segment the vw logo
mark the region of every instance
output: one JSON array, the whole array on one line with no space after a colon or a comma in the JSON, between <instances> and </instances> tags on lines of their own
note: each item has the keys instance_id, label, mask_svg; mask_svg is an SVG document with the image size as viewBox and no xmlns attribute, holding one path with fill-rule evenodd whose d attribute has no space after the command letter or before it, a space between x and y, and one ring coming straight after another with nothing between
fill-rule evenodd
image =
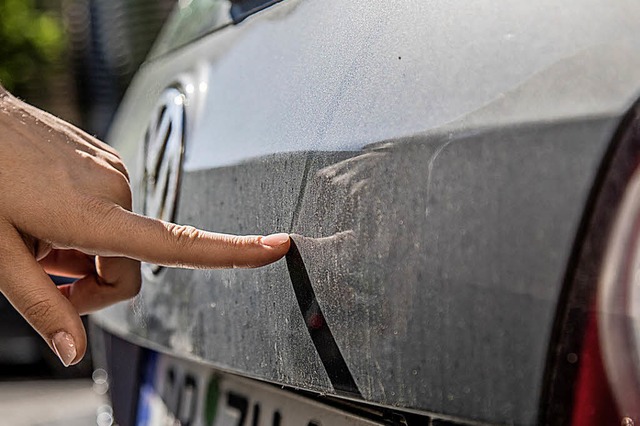
<instances>
[{"instance_id":1,"label":"vw logo","mask_svg":"<svg viewBox=\"0 0 640 426\"><path fill-rule=\"evenodd\" d=\"M164 91L153 114L145 136L143 157L144 169L142 182L143 198L143 214L153 217L166 221L174 221L181 171L181 166L184 149L185 121L185 96L178 88L172 87ZM157 274L161 268L156 265L144 264L143 269L150 270L153 274Z\"/></svg>"}]
</instances>

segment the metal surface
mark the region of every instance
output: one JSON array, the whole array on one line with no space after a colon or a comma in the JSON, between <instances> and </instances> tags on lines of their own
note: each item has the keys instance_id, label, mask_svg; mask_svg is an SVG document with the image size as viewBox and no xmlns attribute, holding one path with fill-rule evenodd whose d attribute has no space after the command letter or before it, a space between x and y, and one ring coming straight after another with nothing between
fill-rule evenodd
<instances>
[{"instance_id":1,"label":"metal surface","mask_svg":"<svg viewBox=\"0 0 640 426\"><path fill-rule=\"evenodd\" d=\"M475 2L460 8L446 1L402 2L391 8L363 1L287 1L146 65L128 94L110 138L134 166L149 115L162 90L183 78L190 79L194 96L185 110L190 118L177 221L223 232L254 234L279 231L293 232L300 261L280 262L258 270L206 271L167 270L160 281L145 283L139 297L93 317L101 326L128 338L252 377L380 404L488 422L530 424L535 422L555 308L572 244L595 173L620 118L640 92L639 5L632 1L571 1L559 11L554 2ZM355 384L355 389L339 389L313 335L312 313L319 312ZM303 304L291 283L305 282L305 272L316 299Z\"/></svg>"},{"instance_id":2,"label":"metal surface","mask_svg":"<svg viewBox=\"0 0 640 426\"><path fill-rule=\"evenodd\" d=\"M178 2L171 18L159 36L149 56L150 59L158 58L197 40L209 34L226 26L239 23L262 10L283 0L190 0Z\"/></svg>"},{"instance_id":3,"label":"metal surface","mask_svg":"<svg viewBox=\"0 0 640 426\"><path fill-rule=\"evenodd\" d=\"M173 13L160 33L149 54L150 58L162 56L211 32L231 24L233 20L230 12L232 4L230 0L192 0L177 3Z\"/></svg>"}]
</instances>

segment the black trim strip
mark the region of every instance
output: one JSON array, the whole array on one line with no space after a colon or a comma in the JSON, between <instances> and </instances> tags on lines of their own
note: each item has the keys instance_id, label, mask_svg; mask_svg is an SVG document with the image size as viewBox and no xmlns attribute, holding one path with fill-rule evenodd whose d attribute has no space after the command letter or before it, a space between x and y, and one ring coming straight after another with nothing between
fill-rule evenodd
<instances>
[{"instance_id":1,"label":"black trim strip","mask_svg":"<svg viewBox=\"0 0 640 426\"><path fill-rule=\"evenodd\" d=\"M337 394L352 397L363 398L330 329L319 305L305 265L301 255L294 241L292 239L290 249L286 257L287 266L297 301L311 338L333 387Z\"/></svg>"}]
</instances>

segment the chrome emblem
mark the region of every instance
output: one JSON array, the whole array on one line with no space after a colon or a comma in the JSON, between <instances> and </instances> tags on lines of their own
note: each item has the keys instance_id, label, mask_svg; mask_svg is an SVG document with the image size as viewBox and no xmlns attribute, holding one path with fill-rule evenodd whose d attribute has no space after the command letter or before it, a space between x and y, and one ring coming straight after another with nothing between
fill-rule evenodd
<instances>
[{"instance_id":1,"label":"chrome emblem","mask_svg":"<svg viewBox=\"0 0 640 426\"><path fill-rule=\"evenodd\" d=\"M178 88L172 87L163 92L148 127L145 137L143 158L144 164L144 170L141 188L143 192L143 214L166 221L174 221L184 147L185 123L185 95ZM149 268L155 274L159 272L161 268L156 265L145 265L144 269Z\"/></svg>"}]
</instances>

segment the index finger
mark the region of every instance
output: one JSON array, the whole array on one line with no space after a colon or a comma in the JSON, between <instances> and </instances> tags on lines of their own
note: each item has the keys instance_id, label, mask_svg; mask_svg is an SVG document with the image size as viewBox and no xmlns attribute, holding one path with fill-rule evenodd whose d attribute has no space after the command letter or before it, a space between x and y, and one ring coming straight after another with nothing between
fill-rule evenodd
<instances>
[{"instance_id":1,"label":"index finger","mask_svg":"<svg viewBox=\"0 0 640 426\"><path fill-rule=\"evenodd\" d=\"M116 205L111 207L111 212L102 216L99 225L87 235L83 235L81 244L97 254L112 256L123 256L159 265L192 268L216 268L257 267L271 263L283 257L289 249L290 244L289 235L283 233L266 236L240 236L210 232L198 229L191 226L179 225L147 217L133 213Z\"/></svg>"}]
</instances>

